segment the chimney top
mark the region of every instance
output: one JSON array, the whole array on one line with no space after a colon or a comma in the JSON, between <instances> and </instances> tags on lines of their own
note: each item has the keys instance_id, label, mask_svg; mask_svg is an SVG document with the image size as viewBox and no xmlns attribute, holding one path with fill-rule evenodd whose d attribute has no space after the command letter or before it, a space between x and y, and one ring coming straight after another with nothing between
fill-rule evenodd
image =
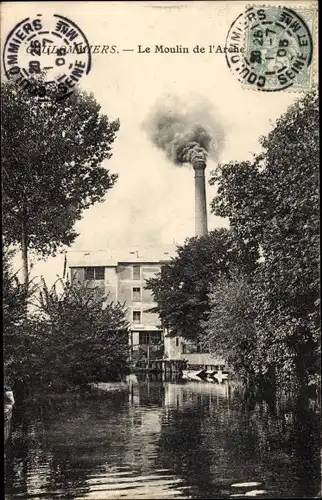
<instances>
[{"instance_id":1,"label":"chimney top","mask_svg":"<svg viewBox=\"0 0 322 500\"><path fill-rule=\"evenodd\" d=\"M204 169L206 168L206 164L205 162L201 160L202 161L195 161L192 165L194 170L201 169L205 170Z\"/></svg>"}]
</instances>

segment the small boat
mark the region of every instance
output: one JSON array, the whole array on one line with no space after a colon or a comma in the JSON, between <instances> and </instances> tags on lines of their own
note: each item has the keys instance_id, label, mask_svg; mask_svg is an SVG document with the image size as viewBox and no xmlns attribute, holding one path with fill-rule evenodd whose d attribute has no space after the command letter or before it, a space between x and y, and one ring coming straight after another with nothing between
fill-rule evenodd
<instances>
[{"instance_id":1,"label":"small boat","mask_svg":"<svg viewBox=\"0 0 322 500\"><path fill-rule=\"evenodd\" d=\"M212 376L220 383L224 380L228 379L228 373L226 372L224 372L220 369Z\"/></svg>"},{"instance_id":2,"label":"small boat","mask_svg":"<svg viewBox=\"0 0 322 500\"><path fill-rule=\"evenodd\" d=\"M182 370L182 378L188 380L195 380L199 381L205 378L206 376L206 371L204 370Z\"/></svg>"},{"instance_id":3,"label":"small boat","mask_svg":"<svg viewBox=\"0 0 322 500\"><path fill-rule=\"evenodd\" d=\"M189 370L182 370L182 378L188 380L189 380Z\"/></svg>"}]
</instances>

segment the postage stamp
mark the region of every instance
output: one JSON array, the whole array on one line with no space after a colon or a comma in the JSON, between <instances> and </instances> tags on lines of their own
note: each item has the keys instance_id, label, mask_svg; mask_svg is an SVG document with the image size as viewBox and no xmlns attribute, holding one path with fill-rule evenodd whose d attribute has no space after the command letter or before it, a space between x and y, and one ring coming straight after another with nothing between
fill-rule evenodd
<instances>
[{"instance_id":1,"label":"postage stamp","mask_svg":"<svg viewBox=\"0 0 322 500\"><path fill-rule=\"evenodd\" d=\"M56 83L60 93L66 96L72 92L81 78L89 73L91 66L91 54L88 41L84 33L75 23L63 16L56 14L46 17L38 13L35 17L26 18L15 25L6 38L3 50L3 64L5 73L8 79L12 79L22 88L30 88L32 80L39 75L43 75L43 85L40 90L45 96L49 84Z\"/></svg>"},{"instance_id":2,"label":"postage stamp","mask_svg":"<svg viewBox=\"0 0 322 500\"><path fill-rule=\"evenodd\" d=\"M226 41L226 47L240 49L235 52L226 51L226 59L228 66L242 84L243 88L271 92L289 89L293 91L308 91L314 86L314 78L313 55L316 11L315 7L291 9L286 7L270 6L261 6L259 7L250 7L235 20L230 27Z\"/></svg>"}]
</instances>

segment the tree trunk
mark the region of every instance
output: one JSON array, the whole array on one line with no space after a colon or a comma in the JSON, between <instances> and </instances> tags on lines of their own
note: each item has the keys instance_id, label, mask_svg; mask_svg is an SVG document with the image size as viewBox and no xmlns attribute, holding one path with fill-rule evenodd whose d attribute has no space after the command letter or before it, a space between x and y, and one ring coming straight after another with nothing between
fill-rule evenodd
<instances>
[{"instance_id":1,"label":"tree trunk","mask_svg":"<svg viewBox=\"0 0 322 500\"><path fill-rule=\"evenodd\" d=\"M28 267L28 239L27 226L25 218L23 218L21 226L21 250L22 260L23 282L26 286L28 283L29 276Z\"/></svg>"}]
</instances>

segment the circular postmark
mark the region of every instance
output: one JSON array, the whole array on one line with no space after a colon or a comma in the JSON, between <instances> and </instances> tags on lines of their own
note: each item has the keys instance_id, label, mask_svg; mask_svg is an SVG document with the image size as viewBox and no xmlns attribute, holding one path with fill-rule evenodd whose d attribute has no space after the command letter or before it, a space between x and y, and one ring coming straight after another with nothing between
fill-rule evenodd
<instances>
[{"instance_id":1,"label":"circular postmark","mask_svg":"<svg viewBox=\"0 0 322 500\"><path fill-rule=\"evenodd\" d=\"M313 44L311 32L314 25L314 14L313 9L304 9L300 12L284 7L250 7L233 22L229 30L226 41L226 47L232 51L226 51L226 60L229 67L246 88L251 88L263 91L280 91L290 87L294 90L304 91L310 88L312 79L311 66L313 51Z\"/></svg>"},{"instance_id":2,"label":"circular postmark","mask_svg":"<svg viewBox=\"0 0 322 500\"><path fill-rule=\"evenodd\" d=\"M65 17L57 14L44 17L41 13L32 18L26 18L14 26L6 38L3 50L3 60L4 70L7 77L21 87L26 89L34 87L34 80L41 76L42 85L37 89L43 94L39 97L45 96L48 85L56 84L59 94L65 97L71 94L82 77L88 74L91 68L91 58L90 47L86 37L82 31L76 24Z\"/></svg>"}]
</instances>

